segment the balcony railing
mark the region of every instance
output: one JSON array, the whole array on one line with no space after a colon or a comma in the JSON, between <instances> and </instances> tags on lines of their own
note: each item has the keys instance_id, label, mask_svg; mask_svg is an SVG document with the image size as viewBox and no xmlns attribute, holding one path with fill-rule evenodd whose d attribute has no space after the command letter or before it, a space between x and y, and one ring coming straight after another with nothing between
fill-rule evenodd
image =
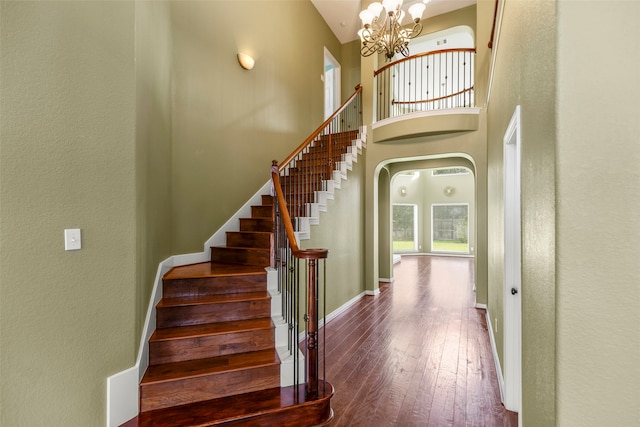
<instances>
[{"instance_id":1,"label":"balcony railing","mask_svg":"<svg viewBox=\"0 0 640 427\"><path fill-rule=\"evenodd\" d=\"M427 52L414 55L386 65L374 73L376 100L376 121L418 112L455 108L474 107L474 71L475 49L469 48L460 48Z\"/></svg>"}]
</instances>

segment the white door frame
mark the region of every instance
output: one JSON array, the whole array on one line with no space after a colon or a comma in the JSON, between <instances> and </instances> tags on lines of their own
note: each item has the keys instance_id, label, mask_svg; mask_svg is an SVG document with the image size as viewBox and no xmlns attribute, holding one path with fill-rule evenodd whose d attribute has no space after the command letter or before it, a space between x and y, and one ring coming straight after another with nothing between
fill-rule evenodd
<instances>
[{"instance_id":1,"label":"white door frame","mask_svg":"<svg viewBox=\"0 0 640 427\"><path fill-rule=\"evenodd\" d=\"M521 184L520 180L521 164L521 145L520 106L517 105L504 137L504 276L503 293L504 318L503 322L504 354L504 404L506 409L517 412L521 412L521 385L522 381L521 342L521 296L522 292L521 273ZM518 419L522 419L521 413Z\"/></svg>"},{"instance_id":2,"label":"white door frame","mask_svg":"<svg viewBox=\"0 0 640 427\"><path fill-rule=\"evenodd\" d=\"M326 47L324 49L324 69L323 73L324 91L325 96L324 102L325 120L341 105L340 99L341 89L341 67L339 63ZM331 68L328 74L327 72L327 68Z\"/></svg>"}]
</instances>

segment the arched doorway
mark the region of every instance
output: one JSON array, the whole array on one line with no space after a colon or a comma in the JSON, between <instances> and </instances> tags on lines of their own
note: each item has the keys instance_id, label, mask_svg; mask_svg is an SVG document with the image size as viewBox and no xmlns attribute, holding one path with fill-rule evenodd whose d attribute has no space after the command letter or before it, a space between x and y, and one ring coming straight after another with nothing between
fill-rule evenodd
<instances>
[{"instance_id":1,"label":"arched doorway","mask_svg":"<svg viewBox=\"0 0 640 427\"><path fill-rule=\"evenodd\" d=\"M379 167L377 191L378 211L378 231L379 277L381 282L393 281L393 264L402 253L441 254L475 257L477 234L476 219L477 215L476 194L475 163L467 154L451 153L444 155L425 156L420 158L395 159L384 162ZM446 248L433 248L434 227L433 212L433 205L437 206L458 205L465 205L467 210L467 226L466 242L461 242L466 249L457 251ZM406 206L407 216L413 215L415 220L412 224L406 227L405 237L411 234L410 229L414 233L409 240L395 239L406 243L404 249L394 248L394 206ZM452 234L443 240L462 240L459 235ZM465 188L461 188L460 184L466 181ZM396 232L397 236L404 232ZM467 173L456 173L463 171Z\"/></svg>"}]
</instances>

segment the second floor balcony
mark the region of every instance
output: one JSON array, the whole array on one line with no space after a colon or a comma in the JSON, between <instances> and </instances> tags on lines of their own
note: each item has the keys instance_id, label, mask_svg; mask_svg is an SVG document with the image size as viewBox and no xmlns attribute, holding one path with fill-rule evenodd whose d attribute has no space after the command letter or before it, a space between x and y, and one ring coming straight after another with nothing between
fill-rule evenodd
<instances>
[{"instance_id":1,"label":"second floor balcony","mask_svg":"<svg viewBox=\"0 0 640 427\"><path fill-rule=\"evenodd\" d=\"M479 110L475 106L475 48L457 48L424 52L387 64L374 72L375 104L375 117L376 141L391 139L396 135L411 136L421 134L438 134L450 132L477 130ZM418 120L419 124L410 124Z\"/></svg>"}]
</instances>

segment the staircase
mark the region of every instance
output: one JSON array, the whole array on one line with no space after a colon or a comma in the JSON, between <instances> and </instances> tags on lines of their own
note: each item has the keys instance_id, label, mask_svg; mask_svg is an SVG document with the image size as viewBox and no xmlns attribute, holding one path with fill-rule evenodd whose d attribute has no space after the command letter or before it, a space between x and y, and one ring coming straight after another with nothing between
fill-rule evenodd
<instances>
[{"instance_id":1,"label":"staircase","mask_svg":"<svg viewBox=\"0 0 640 427\"><path fill-rule=\"evenodd\" d=\"M268 425L289 426L321 425L331 419L330 395L306 402L304 385L281 387L280 360L276 345L271 296L267 288L267 268L274 264L274 216L273 197L264 195L260 206L253 206L251 217L240 219L239 231L227 232L227 246L211 247L211 262L174 267L163 278L163 295L156 307L156 329L149 341L149 366L140 383L140 415L123 426L205 426ZM351 152L357 153L357 131L333 137L333 161L337 171L331 179L322 181L322 176L326 176L327 165L313 160L318 152L328 148L321 140L298 160L285 179L293 182L299 174L309 174L313 185L304 188L323 188L306 192L291 185L286 194L297 221L305 227L318 221L318 212L326 209L326 200L333 197L333 189L338 187L353 159ZM299 236L309 232L301 229Z\"/></svg>"},{"instance_id":2,"label":"staircase","mask_svg":"<svg viewBox=\"0 0 640 427\"><path fill-rule=\"evenodd\" d=\"M251 217L239 219L239 231L227 232L225 246L211 247L210 261L174 267L162 277L162 297L156 306L156 328L149 340L149 364L139 384L139 415L121 426L125 427L144 426L307 426L328 424L332 417L330 399L333 393L331 385L319 378L311 360L317 357L315 350L309 350L308 371L302 372L301 384L295 379L301 369L293 364L298 356L296 328L288 338L287 330L295 320L284 320L279 297L272 302L271 295L279 293L268 275L267 267L282 267L280 240L276 236L276 221L281 218L282 202L277 209L272 195L263 195L260 205L251 207ZM326 205L362 148L364 137L363 130L314 137L302 145L273 177L276 182L282 181L282 192L278 186L280 200L284 199L296 225L295 240L308 238L311 224L318 224L320 212L326 210ZM356 92L334 116L337 120L348 114L359 118L359 88ZM343 112L352 99L358 99L358 104L349 105L353 112ZM293 341L293 350L281 351L282 340L285 347ZM308 314L317 325L317 312ZM316 329L308 322L307 329ZM290 226L287 236L293 236ZM318 345L314 334L313 345Z\"/></svg>"}]
</instances>

